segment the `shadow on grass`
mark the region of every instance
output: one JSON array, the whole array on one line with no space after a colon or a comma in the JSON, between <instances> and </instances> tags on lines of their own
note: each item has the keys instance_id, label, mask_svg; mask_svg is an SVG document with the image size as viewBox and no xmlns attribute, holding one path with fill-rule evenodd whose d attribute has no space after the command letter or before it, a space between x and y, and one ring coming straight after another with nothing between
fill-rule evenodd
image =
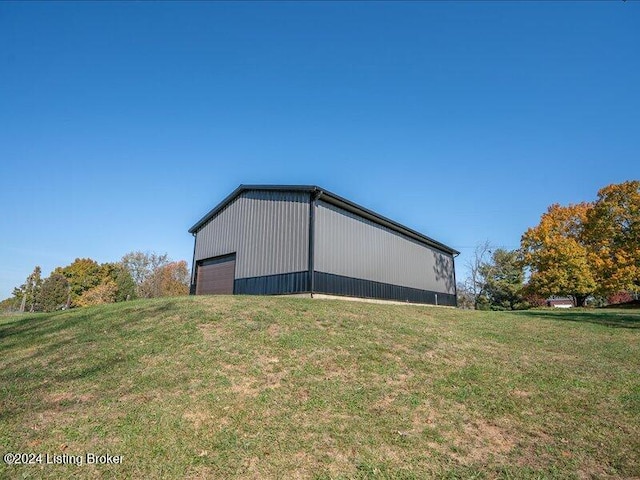
<instances>
[{"instance_id":1,"label":"shadow on grass","mask_svg":"<svg viewBox=\"0 0 640 480\"><path fill-rule=\"evenodd\" d=\"M8 346L4 341L10 337L20 336L23 342L25 337L40 336L62 330L85 320L80 317L70 318L66 317L62 322L56 322L56 317L62 316L66 312L55 312L53 313L25 314L24 317L6 323L0 324L0 341L4 342L0 346L0 350Z\"/></svg>"},{"instance_id":2,"label":"shadow on grass","mask_svg":"<svg viewBox=\"0 0 640 480\"><path fill-rule=\"evenodd\" d=\"M160 301L143 303L135 301L125 304L117 304L120 309L102 308L97 310L91 307L46 313L26 313L14 320L0 324L0 350L7 348L6 339L17 336L22 343L37 337L42 337L65 330L69 331L82 324L88 325L97 324L103 325L108 322L110 328L119 327L128 323L133 323L141 319L160 316L164 314L173 312L177 309L175 301Z\"/></svg>"},{"instance_id":3,"label":"shadow on grass","mask_svg":"<svg viewBox=\"0 0 640 480\"><path fill-rule=\"evenodd\" d=\"M628 310L620 311L615 311L608 309L596 309L592 310L584 309L570 309L564 310L556 309L550 310L538 310L518 311L517 315L535 318L542 318L559 321L568 321L582 323L590 323L615 328L619 328L640 329L640 311L636 312L632 312Z\"/></svg>"},{"instance_id":4,"label":"shadow on grass","mask_svg":"<svg viewBox=\"0 0 640 480\"><path fill-rule=\"evenodd\" d=\"M127 336L131 333L123 331L124 327L135 325L139 319L149 316L153 318L172 312L175 306L173 301L157 305L138 304L112 309L80 309L64 312L29 314L0 325L0 352L1 360L0 379L0 422L28 412L32 415L43 411L60 412L65 409L65 402L78 403L74 396L58 400L49 398L57 392L72 392L79 387L96 387L102 385L113 385L110 379L124 377L132 372L131 358ZM86 404L98 401L83 399L81 403ZM139 351L134 349L132 353L140 355Z\"/></svg>"}]
</instances>

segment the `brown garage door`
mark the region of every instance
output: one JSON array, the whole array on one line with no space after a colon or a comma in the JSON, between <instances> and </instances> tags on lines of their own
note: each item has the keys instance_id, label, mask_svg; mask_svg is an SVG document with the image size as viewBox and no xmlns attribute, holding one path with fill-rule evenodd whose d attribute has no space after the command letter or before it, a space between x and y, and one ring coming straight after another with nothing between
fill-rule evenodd
<instances>
[{"instance_id":1,"label":"brown garage door","mask_svg":"<svg viewBox=\"0 0 640 480\"><path fill-rule=\"evenodd\" d=\"M235 254L208 259L200 262L199 261L197 271L196 295L205 294L233 294L235 267Z\"/></svg>"}]
</instances>

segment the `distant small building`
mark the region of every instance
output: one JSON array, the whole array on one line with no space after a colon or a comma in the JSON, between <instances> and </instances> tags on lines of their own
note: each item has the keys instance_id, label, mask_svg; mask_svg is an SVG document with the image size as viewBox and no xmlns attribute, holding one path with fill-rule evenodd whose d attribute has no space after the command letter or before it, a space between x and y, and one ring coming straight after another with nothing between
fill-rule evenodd
<instances>
[{"instance_id":1,"label":"distant small building","mask_svg":"<svg viewBox=\"0 0 640 480\"><path fill-rule=\"evenodd\" d=\"M572 298L568 297L551 297L546 300L547 306L557 308L571 308L574 306L574 302Z\"/></svg>"}]
</instances>

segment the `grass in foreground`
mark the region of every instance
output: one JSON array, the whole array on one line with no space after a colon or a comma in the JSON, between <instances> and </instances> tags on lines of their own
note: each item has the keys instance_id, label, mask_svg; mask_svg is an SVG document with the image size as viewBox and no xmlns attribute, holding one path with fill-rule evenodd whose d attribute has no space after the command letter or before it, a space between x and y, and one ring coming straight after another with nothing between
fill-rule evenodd
<instances>
[{"instance_id":1,"label":"grass in foreground","mask_svg":"<svg viewBox=\"0 0 640 480\"><path fill-rule=\"evenodd\" d=\"M0 451L79 455L89 452L124 456L122 465L48 465L8 466L0 460L0 477L19 478L331 478L621 478L640 477L640 313L629 311L540 311L504 313L286 298L244 297L191 297L132 302L52 314L32 314L0 320Z\"/></svg>"}]
</instances>

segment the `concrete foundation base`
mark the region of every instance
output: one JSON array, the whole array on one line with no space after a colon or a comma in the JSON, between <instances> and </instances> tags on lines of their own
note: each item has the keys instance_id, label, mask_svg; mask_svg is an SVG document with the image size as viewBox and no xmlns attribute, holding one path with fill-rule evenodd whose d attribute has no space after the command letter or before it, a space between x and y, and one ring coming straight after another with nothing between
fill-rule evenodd
<instances>
[{"instance_id":1,"label":"concrete foundation base","mask_svg":"<svg viewBox=\"0 0 640 480\"><path fill-rule=\"evenodd\" d=\"M428 307L449 308L456 308L458 307L439 305L418 303L404 302L389 300L367 298L343 296L323 294L316 293L312 294L308 293L302 293L300 294L278 295L275 296L286 297L308 298L324 300L338 300L358 302L381 304L398 305L407 305Z\"/></svg>"}]
</instances>

